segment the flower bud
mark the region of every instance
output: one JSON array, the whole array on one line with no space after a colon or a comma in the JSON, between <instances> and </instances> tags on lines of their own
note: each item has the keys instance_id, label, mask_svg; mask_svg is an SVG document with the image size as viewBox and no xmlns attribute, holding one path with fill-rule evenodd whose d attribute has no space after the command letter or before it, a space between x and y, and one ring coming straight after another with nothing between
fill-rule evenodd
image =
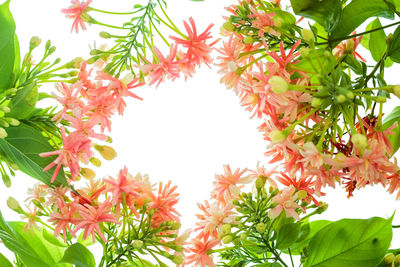
<instances>
[{"instance_id":1,"label":"flower bud","mask_svg":"<svg viewBox=\"0 0 400 267\"><path fill-rule=\"evenodd\" d=\"M99 33L101 34L99 34L101 38L107 39L111 38L111 34L107 32L103 31L101 32Z\"/></svg>"},{"instance_id":2,"label":"flower bud","mask_svg":"<svg viewBox=\"0 0 400 267\"><path fill-rule=\"evenodd\" d=\"M394 260L393 263L395 267L400 266L400 254L398 254L399 255L396 255Z\"/></svg>"},{"instance_id":3,"label":"flower bud","mask_svg":"<svg viewBox=\"0 0 400 267\"><path fill-rule=\"evenodd\" d=\"M305 190L301 190L297 192L297 199L300 200L301 200L307 197L307 192Z\"/></svg>"},{"instance_id":4,"label":"flower bud","mask_svg":"<svg viewBox=\"0 0 400 267\"><path fill-rule=\"evenodd\" d=\"M19 213L23 210L22 209L19 204L17 200L15 198L11 197L9 197L7 201L7 206L11 209Z\"/></svg>"},{"instance_id":5,"label":"flower bud","mask_svg":"<svg viewBox=\"0 0 400 267\"><path fill-rule=\"evenodd\" d=\"M314 33L310 30L306 29L302 29L301 32L301 34L306 43L310 44L314 42L315 38Z\"/></svg>"},{"instance_id":6,"label":"flower bud","mask_svg":"<svg viewBox=\"0 0 400 267\"><path fill-rule=\"evenodd\" d=\"M9 107L5 106L0 106L0 110L6 113L9 113L11 111Z\"/></svg>"},{"instance_id":7,"label":"flower bud","mask_svg":"<svg viewBox=\"0 0 400 267\"><path fill-rule=\"evenodd\" d=\"M172 258L170 258L172 262L178 265L182 265L184 260L185 259L181 256L175 255L174 254Z\"/></svg>"},{"instance_id":8,"label":"flower bud","mask_svg":"<svg viewBox=\"0 0 400 267\"><path fill-rule=\"evenodd\" d=\"M280 17L274 17L273 22L274 20L274 26L278 28L279 28L281 27L283 23L283 19Z\"/></svg>"},{"instance_id":9,"label":"flower bud","mask_svg":"<svg viewBox=\"0 0 400 267\"><path fill-rule=\"evenodd\" d=\"M400 85L396 85L398 86L394 86L393 91L394 94L399 98L400 98Z\"/></svg>"},{"instance_id":10,"label":"flower bud","mask_svg":"<svg viewBox=\"0 0 400 267\"><path fill-rule=\"evenodd\" d=\"M5 139L8 135L5 129L1 127L0 128L0 138L4 139L4 137Z\"/></svg>"},{"instance_id":11,"label":"flower bud","mask_svg":"<svg viewBox=\"0 0 400 267\"><path fill-rule=\"evenodd\" d=\"M221 229L221 233L224 235L227 235L231 233L231 226L230 224L226 224L224 225L223 225Z\"/></svg>"},{"instance_id":12,"label":"flower bud","mask_svg":"<svg viewBox=\"0 0 400 267\"><path fill-rule=\"evenodd\" d=\"M4 118L10 125L15 126L16 126L20 125L20 121L13 118Z\"/></svg>"},{"instance_id":13,"label":"flower bud","mask_svg":"<svg viewBox=\"0 0 400 267\"><path fill-rule=\"evenodd\" d=\"M299 49L300 53L300 56L303 58L308 58L310 54L310 52L309 48L303 47Z\"/></svg>"},{"instance_id":14,"label":"flower bud","mask_svg":"<svg viewBox=\"0 0 400 267\"><path fill-rule=\"evenodd\" d=\"M289 85L286 81L286 80L279 76L274 76L270 78L268 82L271 87L271 89L274 93L279 94L287 92L289 89Z\"/></svg>"},{"instance_id":15,"label":"flower bud","mask_svg":"<svg viewBox=\"0 0 400 267\"><path fill-rule=\"evenodd\" d=\"M336 101L341 104L345 102L346 102L347 98L343 95L341 94L337 96L336 97Z\"/></svg>"},{"instance_id":16,"label":"flower bud","mask_svg":"<svg viewBox=\"0 0 400 267\"><path fill-rule=\"evenodd\" d=\"M259 177L256 179L255 185L257 189L262 189L264 187L265 183L263 179Z\"/></svg>"},{"instance_id":17,"label":"flower bud","mask_svg":"<svg viewBox=\"0 0 400 267\"><path fill-rule=\"evenodd\" d=\"M103 145L96 145L98 144L94 145L94 148L101 154L103 158L107 160L111 160L115 158L117 155L116 151L111 147L106 145L102 146Z\"/></svg>"},{"instance_id":18,"label":"flower bud","mask_svg":"<svg viewBox=\"0 0 400 267\"><path fill-rule=\"evenodd\" d=\"M247 36L243 39L243 43L249 45L247 44L252 44L254 42L254 38L250 37L252 36Z\"/></svg>"},{"instance_id":19,"label":"flower bud","mask_svg":"<svg viewBox=\"0 0 400 267\"><path fill-rule=\"evenodd\" d=\"M29 49L32 50L37 47L41 44L41 39L39 37L35 36L33 36L30 41L30 45Z\"/></svg>"},{"instance_id":20,"label":"flower bud","mask_svg":"<svg viewBox=\"0 0 400 267\"><path fill-rule=\"evenodd\" d=\"M321 106L323 102L322 101L320 98L314 97L313 97L311 102L311 106L316 108Z\"/></svg>"},{"instance_id":21,"label":"flower bud","mask_svg":"<svg viewBox=\"0 0 400 267\"><path fill-rule=\"evenodd\" d=\"M96 175L94 171L92 169L88 168L82 168L80 174L85 178L89 180L90 180L96 177Z\"/></svg>"},{"instance_id":22,"label":"flower bud","mask_svg":"<svg viewBox=\"0 0 400 267\"><path fill-rule=\"evenodd\" d=\"M355 147L361 150L365 149L368 145L367 138L362 134L356 133L358 134L354 134L351 139L352 142Z\"/></svg>"},{"instance_id":23,"label":"flower bud","mask_svg":"<svg viewBox=\"0 0 400 267\"><path fill-rule=\"evenodd\" d=\"M283 132L284 131L277 130L273 130L275 131L272 131L269 135L271 139L272 143L280 143L284 141L287 137Z\"/></svg>"},{"instance_id":24,"label":"flower bud","mask_svg":"<svg viewBox=\"0 0 400 267\"><path fill-rule=\"evenodd\" d=\"M248 234L243 233L239 235L241 236L239 238L242 240L246 240L248 236L246 235Z\"/></svg>"},{"instance_id":25,"label":"flower bud","mask_svg":"<svg viewBox=\"0 0 400 267\"><path fill-rule=\"evenodd\" d=\"M89 160L94 166L99 167L101 166L101 162L100 159L94 157Z\"/></svg>"},{"instance_id":26,"label":"flower bud","mask_svg":"<svg viewBox=\"0 0 400 267\"><path fill-rule=\"evenodd\" d=\"M387 98L383 96L380 96L376 97L375 101L378 103L386 103L387 102Z\"/></svg>"},{"instance_id":27,"label":"flower bud","mask_svg":"<svg viewBox=\"0 0 400 267\"><path fill-rule=\"evenodd\" d=\"M134 242L133 240L132 246L136 249L141 249L143 246L143 241L141 240L135 240Z\"/></svg>"},{"instance_id":28,"label":"flower bud","mask_svg":"<svg viewBox=\"0 0 400 267\"><path fill-rule=\"evenodd\" d=\"M170 229L173 230L177 230L181 228L181 223L177 222L173 222L170 226Z\"/></svg>"},{"instance_id":29,"label":"flower bud","mask_svg":"<svg viewBox=\"0 0 400 267\"><path fill-rule=\"evenodd\" d=\"M266 228L265 224L263 223L258 223L256 226L256 231L261 234L263 234L265 232Z\"/></svg>"},{"instance_id":30,"label":"flower bud","mask_svg":"<svg viewBox=\"0 0 400 267\"><path fill-rule=\"evenodd\" d=\"M226 235L228 236L224 236L222 239L222 242L225 244L230 244L228 243L232 242L233 238L231 235Z\"/></svg>"},{"instance_id":31,"label":"flower bud","mask_svg":"<svg viewBox=\"0 0 400 267\"><path fill-rule=\"evenodd\" d=\"M389 253L387 254L386 254L383 260L384 264L385 263L391 264L395 259L395 255L393 253Z\"/></svg>"},{"instance_id":32,"label":"flower bud","mask_svg":"<svg viewBox=\"0 0 400 267\"><path fill-rule=\"evenodd\" d=\"M328 206L328 204L326 203L321 202L320 204L321 204L316 211L319 215L320 214L327 210Z\"/></svg>"},{"instance_id":33,"label":"flower bud","mask_svg":"<svg viewBox=\"0 0 400 267\"><path fill-rule=\"evenodd\" d=\"M230 22L226 22L223 24L223 28L227 31L232 32L234 31L236 27Z\"/></svg>"}]
</instances>

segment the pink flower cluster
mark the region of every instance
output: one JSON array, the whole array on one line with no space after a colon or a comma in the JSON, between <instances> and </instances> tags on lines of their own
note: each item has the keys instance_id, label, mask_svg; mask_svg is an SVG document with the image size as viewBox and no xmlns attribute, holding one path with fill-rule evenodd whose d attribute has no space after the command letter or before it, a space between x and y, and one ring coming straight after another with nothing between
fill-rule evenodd
<instances>
[{"instance_id":1,"label":"pink flower cluster","mask_svg":"<svg viewBox=\"0 0 400 267\"><path fill-rule=\"evenodd\" d=\"M83 230L83 240L91 235L94 243L97 234L100 239L106 242L107 240L103 233L102 223L106 222L108 223L119 224L123 217L130 217L134 216L140 220L142 216L152 213L151 224L152 228L158 228L164 222L172 222L180 223L179 214L175 208L178 201L179 194L175 192L177 186L171 186L171 183L164 185L160 183L157 191L146 176L139 174L134 177L128 173L128 169L126 167L118 172L117 178L109 177L97 180L89 180L87 186L73 191L66 187L62 187L50 188L42 185L38 185L28 192L32 195L26 201L40 203L51 208L52 211L49 216L49 221L55 225L54 237L62 234L65 241L68 233L75 237L80 230ZM29 215L36 219L40 212L35 205L35 212ZM31 225L36 224L33 219ZM122 211L125 205L127 210Z\"/></svg>"},{"instance_id":2,"label":"pink flower cluster","mask_svg":"<svg viewBox=\"0 0 400 267\"><path fill-rule=\"evenodd\" d=\"M68 167L73 180L78 176L81 170L80 162L88 164L93 155L92 147L94 138L105 142L107 136L103 134L106 129L110 132L111 128L110 118L116 113L122 115L126 106L125 97L131 97L142 100L141 98L129 91L145 84L137 78L128 77L120 80L98 70L93 79L91 74L93 70L87 70L87 66L86 62L82 62L78 76L78 80L73 84L68 84L62 83L55 86L61 95L54 95L55 98L64 108L53 118L59 122L63 121L73 130L67 134L64 126L60 126L62 142L62 147L58 150L39 154L43 157L56 156L58 157L44 169L45 172L56 166L51 182L55 181L61 167Z\"/></svg>"}]
</instances>

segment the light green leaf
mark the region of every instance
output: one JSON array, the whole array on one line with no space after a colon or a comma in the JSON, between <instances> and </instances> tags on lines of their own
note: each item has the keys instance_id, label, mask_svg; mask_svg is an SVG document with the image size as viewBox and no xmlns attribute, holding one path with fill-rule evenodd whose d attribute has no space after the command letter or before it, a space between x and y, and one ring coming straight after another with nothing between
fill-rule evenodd
<instances>
[{"instance_id":1,"label":"light green leaf","mask_svg":"<svg viewBox=\"0 0 400 267\"><path fill-rule=\"evenodd\" d=\"M278 232L277 230L277 235L276 246L279 250L283 250L289 248L297 239L299 235L301 225L298 223L289 223L291 224L286 224L279 228Z\"/></svg>"},{"instance_id":2,"label":"light green leaf","mask_svg":"<svg viewBox=\"0 0 400 267\"><path fill-rule=\"evenodd\" d=\"M32 83L27 85L18 91L13 97L8 105L11 111L7 116L20 120L21 119L27 119L34 109L39 96L38 89L36 83Z\"/></svg>"},{"instance_id":3,"label":"light green leaf","mask_svg":"<svg viewBox=\"0 0 400 267\"><path fill-rule=\"evenodd\" d=\"M308 249L308 256L304 266L307 267L315 266L322 267L376 267L381 261L390 245L392 238L392 219L386 219L374 217L369 219L345 219L329 224L318 232L311 240Z\"/></svg>"},{"instance_id":4,"label":"light green leaf","mask_svg":"<svg viewBox=\"0 0 400 267\"><path fill-rule=\"evenodd\" d=\"M45 152L54 151L54 148L49 143L47 138L37 129L22 123L18 126L14 127L11 126L6 129L8 136L4 139L0 139L0 152L11 162L17 164L20 170L30 176L50 186L58 186L62 184L66 186L68 185L63 171L61 168L54 183L50 182L54 168L46 172L42 172L44 168L56 158L54 157L40 157L39 154Z\"/></svg>"},{"instance_id":5,"label":"light green leaf","mask_svg":"<svg viewBox=\"0 0 400 267\"><path fill-rule=\"evenodd\" d=\"M22 237L25 241L42 260L51 266L56 266L57 264L63 256L65 248L60 247L52 244L45 239L42 234L43 230L39 230L35 228L27 231L23 228L27 225L23 222L8 222L11 228ZM68 267L72 265L62 264L64 265L57 265L60 267Z\"/></svg>"},{"instance_id":6,"label":"light green leaf","mask_svg":"<svg viewBox=\"0 0 400 267\"><path fill-rule=\"evenodd\" d=\"M86 247L79 243L76 243L67 248L64 255L61 260L60 262L63 263L68 263L73 264L77 267L95 267L95 260L93 255Z\"/></svg>"},{"instance_id":7,"label":"light green leaf","mask_svg":"<svg viewBox=\"0 0 400 267\"><path fill-rule=\"evenodd\" d=\"M326 0L322 1L308 0L291 0L292 7L295 14L309 18L317 22L323 26L327 32L332 32L335 28L339 21L342 13L342 5L340 0Z\"/></svg>"},{"instance_id":8,"label":"light green leaf","mask_svg":"<svg viewBox=\"0 0 400 267\"><path fill-rule=\"evenodd\" d=\"M393 124L397 122L397 126L391 131L394 135L387 135L388 138L392 146L393 150L393 154L397 152L400 147L400 106L398 106L393 109L391 113L386 116L385 117L383 121L383 130L390 128Z\"/></svg>"},{"instance_id":9,"label":"light green leaf","mask_svg":"<svg viewBox=\"0 0 400 267\"><path fill-rule=\"evenodd\" d=\"M384 1L380 0L352 0L344 9L341 18L336 28L332 33L330 37L331 42L334 42L334 45L341 41L336 41L347 36L350 34L364 22L369 18L374 17L382 17L390 19L394 18L393 12L390 8Z\"/></svg>"},{"instance_id":10,"label":"light green leaf","mask_svg":"<svg viewBox=\"0 0 400 267\"><path fill-rule=\"evenodd\" d=\"M15 37L15 23L13 19L12 15L9 9L9 0L0 5L0 69L0 91L7 89L11 86L11 82L13 73L15 58L14 35Z\"/></svg>"},{"instance_id":11,"label":"light green leaf","mask_svg":"<svg viewBox=\"0 0 400 267\"><path fill-rule=\"evenodd\" d=\"M376 31L371 33L370 36L369 43L369 47L371 54L373 58L376 62L379 62L385 53L387 49L386 39L386 35L383 29L382 30ZM378 18L373 21L373 22L371 26L372 29L382 28L382 24L380 22L379 18Z\"/></svg>"},{"instance_id":12,"label":"light green leaf","mask_svg":"<svg viewBox=\"0 0 400 267\"><path fill-rule=\"evenodd\" d=\"M0 266L3 267L13 267L12 263L2 254L0 252Z\"/></svg>"}]
</instances>

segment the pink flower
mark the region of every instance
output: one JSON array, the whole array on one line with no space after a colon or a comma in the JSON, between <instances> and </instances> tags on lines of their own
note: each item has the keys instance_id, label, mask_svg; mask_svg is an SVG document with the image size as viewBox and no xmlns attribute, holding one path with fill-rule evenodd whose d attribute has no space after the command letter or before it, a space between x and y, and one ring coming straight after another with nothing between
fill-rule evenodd
<instances>
[{"instance_id":1,"label":"pink flower","mask_svg":"<svg viewBox=\"0 0 400 267\"><path fill-rule=\"evenodd\" d=\"M313 195L315 193L315 189L311 187L315 186L315 181L310 177L304 176L300 176L300 178L295 177L291 178L282 172L281 173L282 177L277 177L277 180L284 185L288 187L293 186L297 191L303 190L307 192L307 196L312 199L314 203L318 206L320 205Z\"/></svg>"},{"instance_id":2,"label":"pink flower","mask_svg":"<svg viewBox=\"0 0 400 267\"><path fill-rule=\"evenodd\" d=\"M24 201L28 201L33 202L31 201L36 200L42 202L43 202L45 196L47 195L49 188L47 185L41 184L38 183L33 186L33 188L28 188L28 195L31 195Z\"/></svg>"},{"instance_id":3,"label":"pink flower","mask_svg":"<svg viewBox=\"0 0 400 267\"><path fill-rule=\"evenodd\" d=\"M240 187L253 181L255 177L248 176L242 177L247 170L248 169L241 170L237 168L233 174L229 165L224 165L224 175L216 175L216 179L213 183L214 185L214 189L212 193L212 197L220 202L225 203L227 199L233 198L240 193Z\"/></svg>"},{"instance_id":4,"label":"pink flower","mask_svg":"<svg viewBox=\"0 0 400 267\"><path fill-rule=\"evenodd\" d=\"M250 175L248 175L254 179L261 178L265 183L268 182L272 187L276 188L278 187L276 183L272 178L271 176L279 172L277 171L276 170L276 166L275 168L271 168L271 170L267 170L264 166L260 165L258 161L256 170L249 170Z\"/></svg>"},{"instance_id":5,"label":"pink flower","mask_svg":"<svg viewBox=\"0 0 400 267\"><path fill-rule=\"evenodd\" d=\"M277 206L269 211L268 216L272 219L278 217L281 213L283 210L285 213L287 218L292 217L297 220L301 220L298 214L295 209L300 208L302 207L296 203L298 197L296 192L296 188L292 185L280 191L277 195L272 198L273 202L278 204Z\"/></svg>"},{"instance_id":6,"label":"pink flower","mask_svg":"<svg viewBox=\"0 0 400 267\"><path fill-rule=\"evenodd\" d=\"M297 62L292 61L301 54L299 53L301 52L295 52L295 51L300 44L302 40L299 40L293 45L288 54L286 54L283 41L280 44L280 55L276 52L275 51L271 51L267 52L269 56L271 56L279 66L279 69L282 77L284 77L288 79L290 78L290 74L288 70L287 71L287 66L290 64L296 64Z\"/></svg>"},{"instance_id":7,"label":"pink flower","mask_svg":"<svg viewBox=\"0 0 400 267\"><path fill-rule=\"evenodd\" d=\"M174 207L178 202L179 194L175 192L177 186L171 187L171 182L167 182L169 183L163 188L162 182L159 184L158 195L156 195L148 189L144 188L146 194L151 200L148 205L149 208L155 210L155 212L152 218L152 225L155 229L160 226L162 222L169 221L174 221L178 222L180 215Z\"/></svg>"},{"instance_id":8,"label":"pink flower","mask_svg":"<svg viewBox=\"0 0 400 267\"><path fill-rule=\"evenodd\" d=\"M128 91L146 84L144 82L140 82L138 77L130 80L129 82L124 79L120 80L107 74L102 72L98 72L96 79L99 80L106 80L110 82L107 86L107 90L111 92L111 95L116 99L119 114L122 115L125 108L126 104L123 98L128 96L141 100L143 99L132 92Z\"/></svg>"},{"instance_id":9,"label":"pink flower","mask_svg":"<svg viewBox=\"0 0 400 267\"><path fill-rule=\"evenodd\" d=\"M71 175L73 179L78 175L80 170L79 159L78 153L82 144L88 140L81 136L76 136L80 138L74 139L70 137L70 134L67 138L65 131L65 129L62 125L60 128L63 144L63 148L58 150L39 154L42 157L47 157L57 155L57 158L51 163L42 170L47 171L56 165L56 168L53 174L51 180L51 184L55 181L61 167L62 166L68 167L71 171Z\"/></svg>"},{"instance_id":10,"label":"pink flower","mask_svg":"<svg viewBox=\"0 0 400 267\"><path fill-rule=\"evenodd\" d=\"M111 95L106 94L102 94L90 99L86 108L88 110L85 114L95 122L99 124L102 132L107 128L108 131L111 131L111 127L110 118L115 112L117 108L117 103Z\"/></svg>"},{"instance_id":11,"label":"pink flower","mask_svg":"<svg viewBox=\"0 0 400 267\"><path fill-rule=\"evenodd\" d=\"M76 210L74 204L66 204L63 200L59 199L58 199L57 203L57 207L59 212L55 212L51 213L49 217L49 221L56 225L54 232L54 236L56 237L60 235L61 231L63 232L63 236L64 242L66 242L66 238L67 232L71 233L75 238L75 235L73 231L70 226L70 224L75 224L80 220L74 216Z\"/></svg>"},{"instance_id":12,"label":"pink flower","mask_svg":"<svg viewBox=\"0 0 400 267\"><path fill-rule=\"evenodd\" d=\"M352 54L354 58L358 58L363 61L366 62L366 61L360 54L355 51L361 42L363 35L358 37L353 37L353 38L340 43L334 50L335 54L334 53L335 57L338 57L343 56L347 53L351 53ZM352 34L356 34L355 30Z\"/></svg>"},{"instance_id":13,"label":"pink flower","mask_svg":"<svg viewBox=\"0 0 400 267\"><path fill-rule=\"evenodd\" d=\"M111 199L106 199L100 206L96 207L90 206L89 204L81 205L78 208L79 213L82 217L73 232L75 235L80 229L84 229L83 239L86 239L91 233L92 237L94 243L95 241L95 234L96 232L103 241L106 242L106 239L102 232L100 228L100 223L105 222L119 224L114 215L109 213L112 206Z\"/></svg>"},{"instance_id":14,"label":"pink flower","mask_svg":"<svg viewBox=\"0 0 400 267\"><path fill-rule=\"evenodd\" d=\"M323 154L318 151L318 150L312 142L308 142L303 145L301 150L299 151L303 158L303 159L299 161L304 163L304 167L310 166L309 165L313 167L318 168L322 166L324 162Z\"/></svg>"},{"instance_id":15,"label":"pink flower","mask_svg":"<svg viewBox=\"0 0 400 267\"><path fill-rule=\"evenodd\" d=\"M214 24L209 25L204 32L198 35L195 23L192 17L189 18L190 25L186 22L184 22L184 26L188 34L188 39L183 39L175 37L169 37L177 43L175 44L181 45L187 49L186 57L189 61L194 63L201 66L201 63L210 64L212 63L212 59L210 55L211 51L212 51L212 47L218 40L210 44L207 44L206 41L212 37L210 31Z\"/></svg>"},{"instance_id":16,"label":"pink flower","mask_svg":"<svg viewBox=\"0 0 400 267\"><path fill-rule=\"evenodd\" d=\"M88 7L92 1L93 0L89 0L85 2L84 1L80 2L79 0L71 0L71 4L72 4L69 8L63 9L62 8L62 12L66 15L66 17L70 18L74 20L73 23L71 31L75 30L77 34L79 30L79 26L83 29L81 30L86 30L86 26L84 22L87 22L88 18L86 13L87 13L89 7Z\"/></svg>"},{"instance_id":17,"label":"pink flower","mask_svg":"<svg viewBox=\"0 0 400 267\"><path fill-rule=\"evenodd\" d=\"M136 181L130 178L128 172L128 170L125 166L119 173L116 179L111 178L109 179L104 179L105 183L107 184L107 188L106 192L112 192L112 200L113 204L116 208L116 213L118 217L120 211L120 207L123 202L124 197L126 201L132 198L129 196L135 197L139 196L136 189ZM130 208L133 213L138 217L140 216L134 206L129 204L131 203L126 203Z\"/></svg>"},{"instance_id":18,"label":"pink flower","mask_svg":"<svg viewBox=\"0 0 400 267\"><path fill-rule=\"evenodd\" d=\"M79 97L79 89L75 88L77 87L73 85L68 85L62 82L61 81L61 85L57 84L55 85L58 92L59 91L62 95L63 96L59 96L55 94L53 94L53 96L59 103L63 105L63 110L53 117L53 120L57 120L57 122L60 122L64 117L67 111L76 109L77 108L83 108L84 105L82 101Z\"/></svg>"},{"instance_id":19,"label":"pink flower","mask_svg":"<svg viewBox=\"0 0 400 267\"><path fill-rule=\"evenodd\" d=\"M33 228L34 227L39 230L40 229L38 225L37 226L38 214L39 211L36 205L33 208L33 212L29 207L28 210L26 212L26 216L25 214L21 216L23 219L27 219L28 221L24 228L24 231L32 230Z\"/></svg>"},{"instance_id":20,"label":"pink flower","mask_svg":"<svg viewBox=\"0 0 400 267\"><path fill-rule=\"evenodd\" d=\"M177 52L177 46L171 44L170 49L170 54L165 58L157 47L153 46L154 53L157 58L157 63L152 64L150 63L143 65L139 66L139 68L144 74L149 74L150 85L157 83L157 88L160 83L165 81L165 77L173 80L179 77L180 71L180 65L181 61L177 61L175 60Z\"/></svg>"},{"instance_id":21,"label":"pink flower","mask_svg":"<svg viewBox=\"0 0 400 267\"><path fill-rule=\"evenodd\" d=\"M214 247L219 244L219 240L214 238L210 240L203 240L199 238L198 238L191 240L191 247L189 247L189 252L190 250L191 255L187 256L185 260L184 265L207 267L207 266L216 267L212 259L212 256L207 253L210 250Z\"/></svg>"},{"instance_id":22,"label":"pink flower","mask_svg":"<svg viewBox=\"0 0 400 267\"><path fill-rule=\"evenodd\" d=\"M198 203L198 206L203 213L204 214L196 214L197 218L200 220L197 224L198 227L194 230L198 231L201 230L201 232L198 237L203 238L207 240L209 236L218 237L218 232L216 231L225 224L233 224L237 223L236 218L236 214L234 210L234 207L231 201L225 204L218 202L214 202L210 205L206 200L204 205Z\"/></svg>"}]
</instances>

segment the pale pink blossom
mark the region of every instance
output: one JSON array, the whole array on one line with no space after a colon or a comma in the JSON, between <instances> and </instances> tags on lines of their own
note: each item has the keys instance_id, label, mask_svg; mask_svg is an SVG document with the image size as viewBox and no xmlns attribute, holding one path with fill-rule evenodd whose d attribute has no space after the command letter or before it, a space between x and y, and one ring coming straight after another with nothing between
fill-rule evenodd
<instances>
[{"instance_id":1,"label":"pale pink blossom","mask_svg":"<svg viewBox=\"0 0 400 267\"><path fill-rule=\"evenodd\" d=\"M207 252L220 243L220 241L219 240L214 238L209 240L205 240L198 238L196 238L191 241L191 246L188 248L190 252L190 255L186 257L185 261L183 266L187 265L191 266L208 267L206 266L212 267L216 267L216 266L213 261L212 256L208 254L209 253Z\"/></svg>"},{"instance_id":2,"label":"pale pink blossom","mask_svg":"<svg viewBox=\"0 0 400 267\"><path fill-rule=\"evenodd\" d=\"M86 27L85 22L88 20L86 12L87 13L89 6L92 1L93 0L89 0L85 2L84 1L80 2L79 0L71 0L71 4L72 4L69 8L63 9L62 8L62 12L66 15L66 17L70 18L74 20L73 23L71 31L75 30L77 34L79 30L79 26L80 26L82 30L86 30Z\"/></svg>"},{"instance_id":3,"label":"pale pink blossom","mask_svg":"<svg viewBox=\"0 0 400 267\"><path fill-rule=\"evenodd\" d=\"M302 207L296 203L298 197L296 192L296 188L292 185L288 187L287 187L279 192L278 195L277 195L272 198L273 202L278 204L278 205L269 211L268 216L272 219L276 218L277 217L284 211L287 218L292 217L296 220L300 220L299 214L295 210Z\"/></svg>"}]
</instances>

